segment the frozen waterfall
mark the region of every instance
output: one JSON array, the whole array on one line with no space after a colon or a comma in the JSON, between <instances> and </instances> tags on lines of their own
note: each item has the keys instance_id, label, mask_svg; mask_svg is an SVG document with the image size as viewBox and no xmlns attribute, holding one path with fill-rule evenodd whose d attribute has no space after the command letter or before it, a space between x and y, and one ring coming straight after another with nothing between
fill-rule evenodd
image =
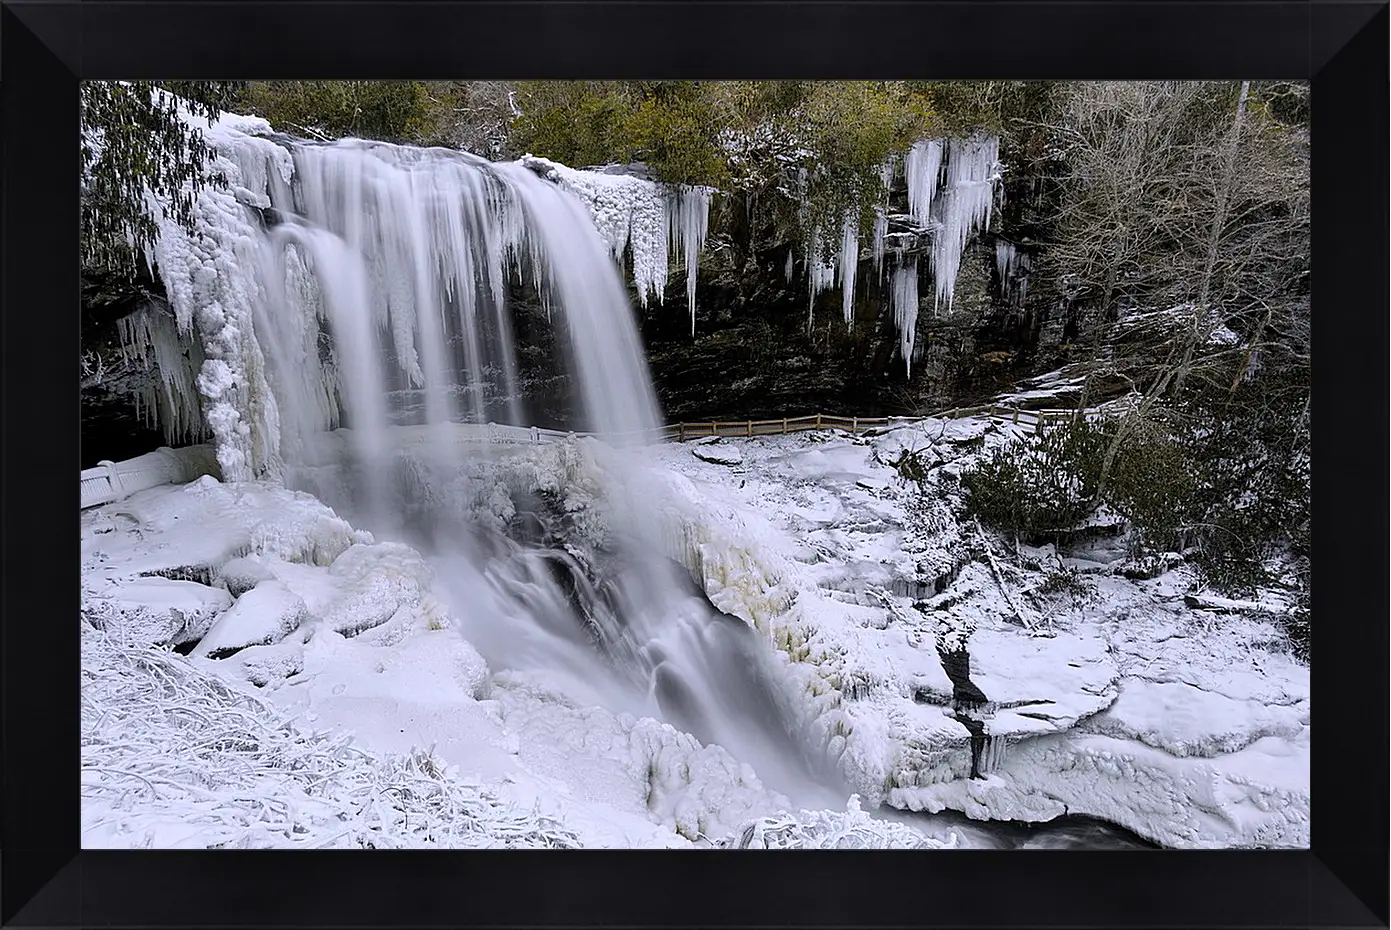
<instances>
[{"instance_id":1,"label":"frozen waterfall","mask_svg":"<svg viewBox=\"0 0 1391 930\"><path fill-rule=\"evenodd\" d=\"M353 140L316 144L274 135L265 121L228 115L212 124L187 116L205 135L215 152L211 168L227 177L227 187L206 186L195 196L196 234L164 219L151 258L166 286L178 336L204 356L196 382L226 478L274 477L310 436L341 424L351 425L356 453L368 467L388 454L389 397L403 392L422 396L426 425L523 419L507 295L510 281L532 283L566 335L562 360L580 388L578 416L584 427L605 435L638 434L658 426L659 418L643 351L612 255L617 232L602 233L590 204L521 163L493 163L459 152ZM650 220L660 226L661 236L634 235L632 216L624 216L623 234L641 253L649 279L665 277L668 212L665 202ZM689 264L703 237L709 194L696 193L681 201L673 227ZM169 356L168 334L134 323L127 333L132 352ZM486 400L485 381L503 394L501 403Z\"/></svg>"}]
</instances>

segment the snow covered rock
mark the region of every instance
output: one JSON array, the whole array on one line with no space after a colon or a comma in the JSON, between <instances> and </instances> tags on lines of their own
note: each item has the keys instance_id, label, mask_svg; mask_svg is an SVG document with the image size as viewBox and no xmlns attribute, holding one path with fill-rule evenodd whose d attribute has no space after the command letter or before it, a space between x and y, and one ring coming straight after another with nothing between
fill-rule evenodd
<instances>
[{"instance_id":1,"label":"snow covered rock","mask_svg":"<svg viewBox=\"0 0 1391 930\"><path fill-rule=\"evenodd\" d=\"M222 582L233 597L239 597L260 583L274 578L274 572L262 559L252 556L232 559L223 565L218 573L218 579Z\"/></svg>"},{"instance_id":2,"label":"snow covered rock","mask_svg":"<svg viewBox=\"0 0 1391 930\"><path fill-rule=\"evenodd\" d=\"M124 579L116 584L105 585L95 590L85 585L82 598L82 614L98 629L120 642L132 645L178 645L199 639L214 623L219 614L232 605L232 598L226 591L191 581L152 576Z\"/></svg>"},{"instance_id":3,"label":"snow covered rock","mask_svg":"<svg viewBox=\"0 0 1391 930\"><path fill-rule=\"evenodd\" d=\"M694 446L691 451L696 458L714 464L733 466L742 464L744 460L741 450L736 446L728 446L720 444Z\"/></svg>"},{"instance_id":4,"label":"snow covered rock","mask_svg":"<svg viewBox=\"0 0 1391 930\"><path fill-rule=\"evenodd\" d=\"M261 645L277 642L298 628L307 617L305 602L279 581L269 580L260 583L240 597L217 621L199 643L192 654L199 657L220 658L250 646Z\"/></svg>"},{"instance_id":5,"label":"snow covered rock","mask_svg":"<svg viewBox=\"0 0 1391 930\"><path fill-rule=\"evenodd\" d=\"M1240 751L1262 739L1273 737L1296 740L1309 723L1309 708L1307 699L1291 705L1271 705L1261 701L1235 699L1180 682L1149 682L1137 679L1127 679L1115 704L1086 723L1085 729L1090 732L1137 741L1179 757L1210 757Z\"/></svg>"},{"instance_id":6,"label":"snow covered rock","mask_svg":"<svg viewBox=\"0 0 1391 930\"><path fill-rule=\"evenodd\" d=\"M305 664L304 646L297 642L283 642L274 644L250 646L238 652L230 660L239 666L243 677L257 687L274 686L303 671Z\"/></svg>"},{"instance_id":7,"label":"snow covered rock","mask_svg":"<svg viewBox=\"0 0 1391 930\"><path fill-rule=\"evenodd\" d=\"M346 636L352 636L386 623L400 611L417 612L422 608L424 597L432 582L433 573L424 558L411 547L398 543L379 543L370 545L358 544L348 549L328 567L339 593L321 614L322 621L331 629Z\"/></svg>"}]
</instances>

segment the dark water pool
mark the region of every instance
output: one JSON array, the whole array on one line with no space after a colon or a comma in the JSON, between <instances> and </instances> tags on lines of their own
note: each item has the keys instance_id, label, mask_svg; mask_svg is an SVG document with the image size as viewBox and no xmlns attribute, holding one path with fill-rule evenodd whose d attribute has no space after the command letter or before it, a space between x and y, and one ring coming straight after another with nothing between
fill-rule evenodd
<instances>
[{"instance_id":1,"label":"dark water pool","mask_svg":"<svg viewBox=\"0 0 1391 930\"><path fill-rule=\"evenodd\" d=\"M1124 828L1100 819L1081 815L1066 815L1047 822L1033 823L1018 821L978 821L954 812L924 814L880 809L875 816L894 820L923 829L931 835L938 836L951 829L961 834L963 847L994 849L1158 849L1165 848Z\"/></svg>"}]
</instances>

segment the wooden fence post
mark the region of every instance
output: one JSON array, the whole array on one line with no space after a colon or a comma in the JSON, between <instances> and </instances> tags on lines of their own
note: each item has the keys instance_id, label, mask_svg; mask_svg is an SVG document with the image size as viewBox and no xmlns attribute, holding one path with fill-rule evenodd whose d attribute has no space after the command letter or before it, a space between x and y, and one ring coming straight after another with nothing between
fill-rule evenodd
<instances>
[{"instance_id":1,"label":"wooden fence post","mask_svg":"<svg viewBox=\"0 0 1391 930\"><path fill-rule=\"evenodd\" d=\"M822 413L816 414L815 428L819 430L822 428Z\"/></svg>"},{"instance_id":2,"label":"wooden fence post","mask_svg":"<svg viewBox=\"0 0 1391 930\"><path fill-rule=\"evenodd\" d=\"M858 418L852 416L852 435L857 434L858 426Z\"/></svg>"},{"instance_id":3,"label":"wooden fence post","mask_svg":"<svg viewBox=\"0 0 1391 930\"><path fill-rule=\"evenodd\" d=\"M782 434L786 435L788 431L788 419L783 417L782 426Z\"/></svg>"},{"instance_id":4,"label":"wooden fence post","mask_svg":"<svg viewBox=\"0 0 1391 930\"><path fill-rule=\"evenodd\" d=\"M1019 420L1020 410L1016 407L1013 412L1013 418L1012 422L1017 424Z\"/></svg>"},{"instance_id":5,"label":"wooden fence post","mask_svg":"<svg viewBox=\"0 0 1391 930\"><path fill-rule=\"evenodd\" d=\"M746 436L751 438L753 435L752 429L753 421L749 420L751 421L746 421Z\"/></svg>"}]
</instances>

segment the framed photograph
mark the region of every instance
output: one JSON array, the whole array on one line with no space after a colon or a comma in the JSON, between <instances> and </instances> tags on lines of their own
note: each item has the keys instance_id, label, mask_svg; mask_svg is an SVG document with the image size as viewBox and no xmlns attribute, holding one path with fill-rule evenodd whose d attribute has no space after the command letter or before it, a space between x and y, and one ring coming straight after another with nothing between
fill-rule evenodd
<instances>
[{"instance_id":1,"label":"framed photograph","mask_svg":"<svg viewBox=\"0 0 1391 930\"><path fill-rule=\"evenodd\" d=\"M0 922L20 926L1387 926L1387 281L1388 10L1385 3L494 3L15 3L0 10L5 354L4 769Z\"/></svg>"}]
</instances>

